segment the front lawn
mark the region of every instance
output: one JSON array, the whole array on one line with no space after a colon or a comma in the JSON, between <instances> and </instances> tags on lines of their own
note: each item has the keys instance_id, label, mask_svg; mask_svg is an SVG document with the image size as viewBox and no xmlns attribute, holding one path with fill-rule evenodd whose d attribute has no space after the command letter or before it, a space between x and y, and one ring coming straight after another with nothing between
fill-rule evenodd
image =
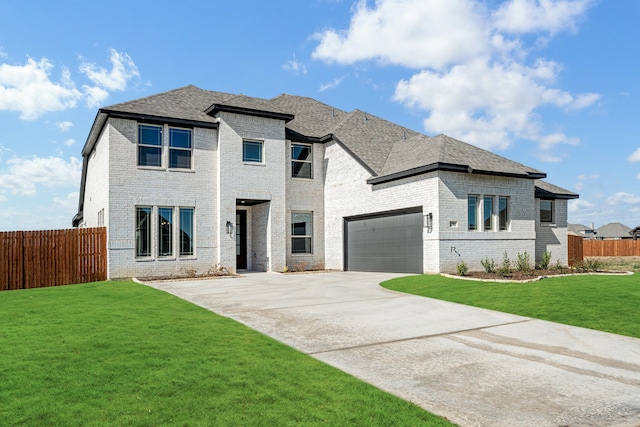
<instances>
[{"instance_id":1,"label":"front lawn","mask_svg":"<svg viewBox=\"0 0 640 427\"><path fill-rule=\"evenodd\" d=\"M380 425L452 425L446 421L246 327L165 293L131 282L103 282L88 284L0 293L0 425L49 426L160 426L164 425L195 426Z\"/></svg>"},{"instance_id":2,"label":"front lawn","mask_svg":"<svg viewBox=\"0 0 640 427\"><path fill-rule=\"evenodd\" d=\"M508 283L482 282L448 278L437 275L408 276L383 282L382 286L393 290L530 317L640 338L640 274L630 275L591 275L554 277L531 283Z\"/></svg>"}]
</instances>

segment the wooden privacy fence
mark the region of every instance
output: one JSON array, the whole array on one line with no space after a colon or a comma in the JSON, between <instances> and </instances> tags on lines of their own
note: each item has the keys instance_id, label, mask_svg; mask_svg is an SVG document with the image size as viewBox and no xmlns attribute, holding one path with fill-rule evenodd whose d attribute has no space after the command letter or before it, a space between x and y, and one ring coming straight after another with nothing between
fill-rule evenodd
<instances>
[{"instance_id":1,"label":"wooden privacy fence","mask_svg":"<svg viewBox=\"0 0 640 427\"><path fill-rule=\"evenodd\" d=\"M629 256L636 256L640 257L640 240L584 240L583 244L584 256L587 257L610 256L620 257Z\"/></svg>"},{"instance_id":2,"label":"wooden privacy fence","mask_svg":"<svg viewBox=\"0 0 640 427\"><path fill-rule=\"evenodd\" d=\"M568 235L568 263L570 267L577 263L583 261L584 257L583 244L583 237L581 236Z\"/></svg>"},{"instance_id":3,"label":"wooden privacy fence","mask_svg":"<svg viewBox=\"0 0 640 427\"><path fill-rule=\"evenodd\" d=\"M101 228L81 228L61 230L31 231L0 232L0 291L6 290L25 289L107 280L106 228Z\"/></svg>"}]
</instances>

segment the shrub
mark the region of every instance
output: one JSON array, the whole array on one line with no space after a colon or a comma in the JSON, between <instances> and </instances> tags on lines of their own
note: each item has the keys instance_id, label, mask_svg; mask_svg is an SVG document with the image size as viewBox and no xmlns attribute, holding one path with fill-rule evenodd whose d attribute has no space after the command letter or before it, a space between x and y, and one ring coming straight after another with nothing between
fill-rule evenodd
<instances>
[{"instance_id":1,"label":"shrub","mask_svg":"<svg viewBox=\"0 0 640 427\"><path fill-rule=\"evenodd\" d=\"M488 257L483 260L480 261L484 269L487 273L495 273L496 271L496 265L494 259L489 260Z\"/></svg>"},{"instance_id":2,"label":"shrub","mask_svg":"<svg viewBox=\"0 0 640 427\"><path fill-rule=\"evenodd\" d=\"M544 270L548 269L551 261L552 252L550 251L546 251L542 254L542 258L539 265L540 269Z\"/></svg>"},{"instance_id":3,"label":"shrub","mask_svg":"<svg viewBox=\"0 0 640 427\"><path fill-rule=\"evenodd\" d=\"M511 262L506 251L504 253L503 260L500 266L497 270L497 273L502 276L504 276L510 273L511 273Z\"/></svg>"},{"instance_id":4,"label":"shrub","mask_svg":"<svg viewBox=\"0 0 640 427\"><path fill-rule=\"evenodd\" d=\"M214 276L226 276L230 275L228 269L221 264L217 263L209 268L207 275Z\"/></svg>"},{"instance_id":5,"label":"shrub","mask_svg":"<svg viewBox=\"0 0 640 427\"><path fill-rule=\"evenodd\" d=\"M463 261L459 261L456 266L458 275L462 276L466 276L468 272L468 268L467 264Z\"/></svg>"},{"instance_id":6,"label":"shrub","mask_svg":"<svg viewBox=\"0 0 640 427\"><path fill-rule=\"evenodd\" d=\"M529 254L525 251L523 254L519 253L517 254L516 269L520 272L527 273L531 271L532 269L532 265L531 263Z\"/></svg>"}]
</instances>

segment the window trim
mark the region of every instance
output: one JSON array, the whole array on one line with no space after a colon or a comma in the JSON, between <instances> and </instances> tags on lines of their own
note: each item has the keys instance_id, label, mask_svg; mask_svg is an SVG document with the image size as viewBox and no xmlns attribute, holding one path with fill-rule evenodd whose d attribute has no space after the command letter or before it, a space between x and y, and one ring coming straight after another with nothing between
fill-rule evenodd
<instances>
[{"instance_id":1,"label":"window trim","mask_svg":"<svg viewBox=\"0 0 640 427\"><path fill-rule=\"evenodd\" d=\"M553 224L554 222L555 217L554 206L555 204L553 199L540 199L540 200L539 212L540 222L546 224ZM547 202L550 204L549 208L549 212L550 218L548 219L543 219L542 211L543 213L542 204L543 202Z\"/></svg>"},{"instance_id":2,"label":"window trim","mask_svg":"<svg viewBox=\"0 0 640 427\"><path fill-rule=\"evenodd\" d=\"M498 231L509 231L510 220L509 217L509 197L505 196L498 196ZM504 223L503 218L501 207L503 200L504 202Z\"/></svg>"},{"instance_id":3,"label":"window trim","mask_svg":"<svg viewBox=\"0 0 640 427\"><path fill-rule=\"evenodd\" d=\"M157 243L158 241L157 250L158 258L174 258L175 250L174 228L175 226L175 211L174 207L168 206L158 206L157 211ZM169 221L170 219L169 227L165 227L168 232L168 251L162 250L165 249L163 243L164 239L163 226L163 220L164 218L161 213L164 210L170 210Z\"/></svg>"},{"instance_id":4,"label":"window trim","mask_svg":"<svg viewBox=\"0 0 640 427\"><path fill-rule=\"evenodd\" d=\"M494 231L495 222L494 213L495 196L489 195L483 195L483 231ZM487 204L489 204L489 217L487 217ZM487 228L487 222L490 223Z\"/></svg>"},{"instance_id":5,"label":"window trim","mask_svg":"<svg viewBox=\"0 0 640 427\"><path fill-rule=\"evenodd\" d=\"M468 231L479 231L479 223L478 219L479 215L478 203L479 195L467 195L467 218L468 228L467 226ZM472 209L471 200L473 200L473 217L472 216ZM472 217L473 219L473 224L471 221Z\"/></svg>"},{"instance_id":6,"label":"window trim","mask_svg":"<svg viewBox=\"0 0 640 427\"><path fill-rule=\"evenodd\" d=\"M196 230L195 221L195 207L178 207L178 213L179 217L177 227L179 232L178 245L178 256L182 258L195 256L195 228ZM183 220L182 213L186 211L191 211L190 226L190 249L191 249L189 253L183 251L184 244L183 239Z\"/></svg>"},{"instance_id":7,"label":"window trim","mask_svg":"<svg viewBox=\"0 0 640 427\"><path fill-rule=\"evenodd\" d=\"M295 179L314 180L313 159L314 154L313 149L313 144L301 143L296 142L292 142L290 151L291 161L291 177ZM303 164L308 163L310 166L309 170L310 175L309 177L303 176L298 176L294 174L295 167L293 166L297 163L301 163ZM294 159L294 149L297 147L303 147L308 148L309 152L309 160L304 160Z\"/></svg>"},{"instance_id":8,"label":"window trim","mask_svg":"<svg viewBox=\"0 0 640 427\"><path fill-rule=\"evenodd\" d=\"M141 123L138 123L137 145L136 149L137 161L137 166L141 168L151 168L158 169L163 167L164 147L164 127L161 125L157 125ZM141 164L140 149L144 147L156 149L160 151L159 158L160 160L158 165L152 164ZM154 128L159 130L159 145L149 144L144 144L142 141L142 128Z\"/></svg>"},{"instance_id":9,"label":"window trim","mask_svg":"<svg viewBox=\"0 0 640 427\"><path fill-rule=\"evenodd\" d=\"M134 248L136 259L149 259L153 257L153 206L135 206L135 213L134 234L135 244ZM140 231L139 212L148 209L146 235L148 252L142 253L139 249L141 240L141 236L137 235Z\"/></svg>"},{"instance_id":10,"label":"window trim","mask_svg":"<svg viewBox=\"0 0 640 427\"><path fill-rule=\"evenodd\" d=\"M313 248L314 241L313 236L314 222L314 216L312 211L291 211L290 221L291 223L291 248L290 250L292 255L311 255L314 253ZM309 226L310 230L305 229L305 234L295 234L294 224L294 214L307 214L310 216L309 221ZM294 251L294 240L299 240L304 238L305 244L305 252ZM309 239L308 250L306 252L306 240Z\"/></svg>"},{"instance_id":11,"label":"window trim","mask_svg":"<svg viewBox=\"0 0 640 427\"><path fill-rule=\"evenodd\" d=\"M242 159L243 163L248 164L264 164L265 155L264 150L264 141L262 140L243 138L242 143ZM246 156L246 143L253 144L259 144L260 150L260 160L252 160Z\"/></svg>"},{"instance_id":12,"label":"window trim","mask_svg":"<svg viewBox=\"0 0 640 427\"><path fill-rule=\"evenodd\" d=\"M175 127L168 127L169 134L168 161L168 169L185 170L193 170L193 133L192 129ZM182 151L189 152L189 167L172 166L171 161L171 157L172 151ZM189 139L189 148L180 147L176 147L172 146L173 138L173 131L188 133Z\"/></svg>"}]
</instances>

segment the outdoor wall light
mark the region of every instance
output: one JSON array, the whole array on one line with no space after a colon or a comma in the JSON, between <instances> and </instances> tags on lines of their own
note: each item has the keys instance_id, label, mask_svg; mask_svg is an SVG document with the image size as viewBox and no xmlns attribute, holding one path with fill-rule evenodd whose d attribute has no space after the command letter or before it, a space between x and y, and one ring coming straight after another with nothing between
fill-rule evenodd
<instances>
[{"instance_id":1,"label":"outdoor wall light","mask_svg":"<svg viewBox=\"0 0 640 427\"><path fill-rule=\"evenodd\" d=\"M233 233L233 226L232 222L228 221L226 223L226 230L228 235L232 235Z\"/></svg>"},{"instance_id":2,"label":"outdoor wall light","mask_svg":"<svg viewBox=\"0 0 640 427\"><path fill-rule=\"evenodd\" d=\"M429 232L431 232L433 227L433 215L431 212L425 215L425 224L428 231Z\"/></svg>"}]
</instances>

